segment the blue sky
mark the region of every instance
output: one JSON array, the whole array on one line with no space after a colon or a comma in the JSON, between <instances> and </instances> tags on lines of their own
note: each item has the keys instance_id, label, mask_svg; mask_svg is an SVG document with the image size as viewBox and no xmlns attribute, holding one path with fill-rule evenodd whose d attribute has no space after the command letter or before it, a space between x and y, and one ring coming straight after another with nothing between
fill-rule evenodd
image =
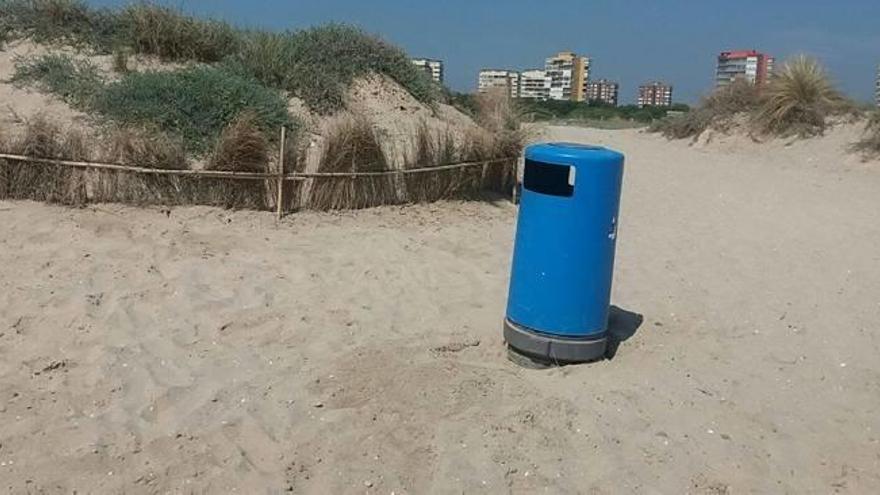
<instances>
[{"instance_id":1,"label":"blue sky","mask_svg":"<svg viewBox=\"0 0 880 495\"><path fill-rule=\"evenodd\" d=\"M446 62L447 84L458 91L473 91L480 67L524 69L541 66L545 57L557 51L569 49L593 58L593 76L620 80L622 102L632 102L638 83L653 79L667 80L675 86L676 100L692 102L711 88L715 55L725 49L759 49L782 59L797 53L808 53L823 61L842 90L860 100L870 101L880 56L880 0L578 0L453 0L439 1L397 0L219 0L209 1L181 0L164 2L195 14L221 18L240 25L280 30L336 21L355 24L403 47L412 55L439 58ZM130 2L111 0L91 0L95 5L118 5Z\"/></svg>"}]
</instances>

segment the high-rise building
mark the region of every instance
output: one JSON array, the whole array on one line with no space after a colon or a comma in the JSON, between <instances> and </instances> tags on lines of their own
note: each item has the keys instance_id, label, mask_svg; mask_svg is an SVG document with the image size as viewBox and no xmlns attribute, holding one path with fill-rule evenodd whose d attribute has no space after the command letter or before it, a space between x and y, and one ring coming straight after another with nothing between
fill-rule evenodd
<instances>
[{"instance_id":1,"label":"high-rise building","mask_svg":"<svg viewBox=\"0 0 880 495\"><path fill-rule=\"evenodd\" d=\"M543 101L550 98L550 93L552 80L545 70L538 69L527 70L522 72L520 78L520 88L519 97L525 99L530 99Z\"/></svg>"},{"instance_id":2,"label":"high-rise building","mask_svg":"<svg viewBox=\"0 0 880 495\"><path fill-rule=\"evenodd\" d=\"M442 61L433 59L418 58L420 59L412 59L412 63L423 70L431 76L434 81L442 84L444 81L444 65Z\"/></svg>"},{"instance_id":3,"label":"high-rise building","mask_svg":"<svg viewBox=\"0 0 880 495\"><path fill-rule=\"evenodd\" d=\"M585 86L585 99L589 102L597 102L614 106L617 106L619 93L619 83L603 79L593 81L588 81Z\"/></svg>"},{"instance_id":4,"label":"high-rise building","mask_svg":"<svg viewBox=\"0 0 880 495\"><path fill-rule=\"evenodd\" d=\"M762 85L767 83L774 68L774 58L754 50L746 51L728 51L720 53L717 60L716 75L716 86L725 86L736 80L745 80L753 84Z\"/></svg>"},{"instance_id":5,"label":"high-rise building","mask_svg":"<svg viewBox=\"0 0 880 495\"><path fill-rule=\"evenodd\" d=\"M550 99L559 100L584 101L585 97L584 91L586 83L589 79L590 65L590 58L582 57L572 52L561 52L545 60L545 71L551 80Z\"/></svg>"},{"instance_id":6,"label":"high-rise building","mask_svg":"<svg viewBox=\"0 0 880 495\"><path fill-rule=\"evenodd\" d=\"M672 105L673 86L659 82L652 82L639 86L638 105L641 108L652 106L655 107L668 107Z\"/></svg>"},{"instance_id":7,"label":"high-rise building","mask_svg":"<svg viewBox=\"0 0 880 495\"><path fill-rule=\"evenodd\" d=\"M878 67L878 71L877 78L875 84L875 101L878 107L880 107L880 67Z\"/></svg>"},{"instance_id":8,"label":"high-rise building","mask_svg":"<svg viewBox=\"0 0 880 495\"><path fill-rule=\"evenodd\" d=\"M508 70L486 69L479 72L478 90L480 94L485 93L495 90L503 89L511 98L517 98L520 94L520 73Z\"/></svg>"}]
</instances>

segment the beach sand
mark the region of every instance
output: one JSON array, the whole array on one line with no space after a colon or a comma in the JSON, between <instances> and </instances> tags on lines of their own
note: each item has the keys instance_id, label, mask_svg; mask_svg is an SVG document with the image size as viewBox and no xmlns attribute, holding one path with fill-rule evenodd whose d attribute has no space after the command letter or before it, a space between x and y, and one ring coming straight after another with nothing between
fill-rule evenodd
<instances>
[{"instance_id":1,"label":"beach sand","mask_svg":"<svg viewBox=\"0 0 880 495\"><path fill-rule=\"evenodd\" d=\"M552 128L546 138L605 144L628 155L613 302L621 309L643 315L644 322L608 362L546 370L526 370L508 362L501 336L516 210L509 202L453 202L335 214L297 213L277 224L271 213L225 211L207 208L142 209L109 204L73 209L27 202L0 202L0 487L9 493L621 493L880 493L880 223L880 163L864 163L842 151L852 136L837 133L809 142L756 144L739 137L692 145L638 132Z\"/></svg>"}]
</instances>

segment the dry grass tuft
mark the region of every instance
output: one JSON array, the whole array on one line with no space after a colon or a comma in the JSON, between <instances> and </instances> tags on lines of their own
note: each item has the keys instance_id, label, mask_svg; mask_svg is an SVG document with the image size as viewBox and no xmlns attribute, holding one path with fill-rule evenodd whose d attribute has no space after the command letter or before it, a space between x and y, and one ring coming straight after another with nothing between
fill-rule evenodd
<instances>
[{"instance_id":1,"label":"dry grass tuft","mask_svg":"<svg viewBox=\"0 0 880 495\"><path fill-rule=\"evenodd\" d=\"M754 113L760 104L760 91L755 85L743 80L738 80L730 85L718 88L708 96L704 97L694 109L684 114L667 118L657 122L651 127L652 131L661 133L668 138L675 139L696 138L707 130L712 129L723 131L730 129L736 121L737 115Z\"/></svg>"},{"instance_id":2,"label":"dry grass tuft","mask_svg":"<svg viewBox=\"0 0 880 495\"><path fill-rule=\"evenodd\" d=\"M471 132L466 141L463 158L468 161L476 161L502 159L510 158L501 162L488 165L482 174L479 184L480 189L507 195L510 193L516 180L516 165L526 143L530 139L529 131L522 126L525 110L519 103L510 98L506 92L500 91L480 95L477 100L478 120L488 133L480 132Z\"/></svg>"},{"instance_id":3,"label":"dry grass tuft","mask_svg":"<svg viewBox=\"0 0 880 495\"><path fill-rule=\"evenodd\" d=\"M476 162L480 161L493 160L493 163L484 166L482 170L478 169L470 169L463 180L471 190L487 191L507 196L511 194L516 178L516 167L527 136L522 130L492 133L480 129L469 132L466 137L462 154L464 160ZM480 176L476 176L479 170Z\"/></svg>"},{"instance_id":4,"label":"dry grass tuft","mask_svg":"<svg viewBox=\"0 0 880 495\"><path fill-rule=\"evenodd\" d=\"M519 130L524 119L524 110L518 102L513 100L505 90L499 88L476 96L477 119L481 126L493 132L510 131Z\"/></svg>"},{"instance_id":5,"label":"dry grass tuft","mask_svg":"<svg viewBox=\"0 0 880 495\"><path fill-rule=\"evenodd\" d=\"M861 153L867 159L880 157L880 109L872 113L869 118L866 126L865 133L861 140L853 146L854 150Z\"/></svg>"},{"instance_id":6,"label":"dry grass tuft","mask_svg":"<svg viewBox=\"0 0 880 495\"><path fill-rule=\"evenodd\" d=\"M77 168L55 165L14 162L0 159L0 197L15 199L26 199L75 205L90 203L115 202L134 204L184 205L199 204L232 208L268 209L265 182L191 177ZM34 157L82 161L97 159L125 165L166 170L187 168L186 156L182 144L157 131L139 128L122 128L113 133L105 155L98 157L91 151L88 140L77 130L66 131L45 117L38 116L29 120L21 135L14 139L2 139L0 143L3 152Z\"/></svg>"},{"instance_id":7,"label":"dry grass tuft","mask_svg":"<svg viewBox=\"0 0 880 495\"><path fill-rule=\"evenodd\" d=\"M240 33L230 25L224 22L212 20L203 20L184 15L174 9L155 4L141 2L125 8L119 15L124 41L134 47L137 52L156 55L167 60L183 60L209 63L218 62L238 50L241 38Z\"/></svg>"},{"instance_id":8,"label":"dry grass tuft","mask_svg":"<svg viewBox=\"0 0 880 495\"><path fill-rule=\"evenodd\" d=\"M89 175L89 200L96 203L105 202L118 202L145 205L151 204L172 205L195 203L190 185L193 179L162 175L153 175L125 172L90 170ZM106 159L114 163L131 166L164 170L180 170L189 168L182 143L155 129L135 127L126 127L114 130L110 136Z\"/></svg>"},{"instance_id":9,"label":"dry grass tuft","mask_svg":"<svg viewBox=\"0 0 880 495\"><path fill-rule=\"evenodd\" d=\"M27 199L73 205L81 205L87 201L83 170L57 165L30 163L13 163L4 160L0 165L3 169L0 190L9 199ZM64 139L60 126L43 115L38 115L28 120L22 134L16 138L4 140L4 151L11 154L40 158L74 160L85 160L90 157L83 136L77 131L71 131Z\"/></svg>"},{"instance_id":10,"label":"dry grass tuft","mask_svg":"<svg viewBox=\"0 0 880 495\"><path fill-rule=\"evenodd\" d=\"M208 166L210 170L263 173L267 172L269 159L268 152L268 142L260 126L257 114L249 109L240 114L224 129L216 145Z\"/></svg>"},{"instance_id":11,"label":"dry grass tuft","mask_svg":"<svg viewBox=\"0 0 880 495\"><path fill-rule=\"evenodd\" d=\"M119 129L112 133L110 141L110 159L115 163L131 166L169 170L184 169L188 168L185 150L182 143L171 138L166 134L154 129L131 127L126 127Z\"/></svg>"},{"instance_id":12,"label":"dry grass tuft","mask_svg":"<svg viewBox=\"0 0 880 495\"><path fill-rule=\"evenodd\" d=\"M442 133L433 133L426 123L422 122L416 130L413 143L412 154L405 157L405 168L411 169L442 166L460 161L460 154L455 143L455 138L448 129ZM415 203L422 202L431 202L456 196L461 191L461 169L455 169L409 174L405 175L404 179L407 201Z\"/></svg>"},{"instance_id":13,"label":"dry grass tuft","mask_svg":"<svg viewBox=\"0 0 880 495\"><path fill-rule=\"evenodd\" d=\"M259 119L256 113L248 109L241 113L223 130L207 165L208 170L259 173L268 173L269 161L268 142L263 131L259 125ZM216 179L209 179L210 187L202 201L209 204L231 208L268 209L271 200L270 186L266 181L256 180L248 181Z\"/></svg>"},{"instance_id":14,"label":"dry grass tuft","mask_svg":"<svg viewBox=\"0 0 880 495\"><path fill-rule=\"evenodd\" d=\"M388 159L375 132L368 121L362 117L356 116L343 120L329 132L326 137L318 171L324 173L381 172L390 170ZM315 179L307 206L313 209L326 210L359 209L382 205L398 203L397 190L394 179L389 176L347 177Z\"/></svg>"},{"instance_id":15,"label":"dry grass tuft","mask_svg":"<svg viewBox=\"0 0 880 495\"><path fill-rule=\"evenodd\" d=\"M801 55L787 62L780 71L774 74L763 95L761 107L755 115L754 122L758 130L765 133L785 136L794 134L804 137L820 134L825 130L827 117L838 114L846 107L845 100L833 85L824 69L817 60Z\"/></svg>"}]
</instances>

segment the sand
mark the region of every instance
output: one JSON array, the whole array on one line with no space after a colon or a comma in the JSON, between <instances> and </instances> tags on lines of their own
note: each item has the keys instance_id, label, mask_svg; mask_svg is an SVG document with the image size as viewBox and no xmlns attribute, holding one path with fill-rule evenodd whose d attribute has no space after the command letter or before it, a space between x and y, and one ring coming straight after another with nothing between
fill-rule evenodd
<instances>
[{"instance_id":1,"label":"sand","mask_svg":"<svg viewBox=\"0 0 880 495\"><path fill-rule=\"evenodd\" d=\"M229 212L205 208L145 209L108 205L71 209L26 202L0 202L0 486L10 493L597 493L880 493L880 367L877 322L880 317L880 165L841 154L850 137L834 134L813 142L755 144L735 138L695 146L633 131L603 131L562 128L548 131L550 138L606 144L626 152L628 160L614 295L616 306L643 315L644 322L608 362L538 371L519 368L507 360L501 337L516 208L504 201L382 208L345 214L295 214L277 224L269 213Z\"/></svg>"}]
</instances>

